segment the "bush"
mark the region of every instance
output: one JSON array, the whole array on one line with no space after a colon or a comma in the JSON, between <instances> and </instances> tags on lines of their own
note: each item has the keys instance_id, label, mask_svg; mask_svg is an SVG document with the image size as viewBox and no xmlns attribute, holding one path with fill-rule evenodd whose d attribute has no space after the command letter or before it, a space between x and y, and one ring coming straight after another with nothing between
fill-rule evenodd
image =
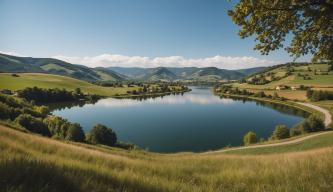
<instances>
[{"instance_id":1,"label":"bush","mask_svg":"<svg viewBox=\"0 0 333 192\"><path fill-rule=\"evenodd\" d=\"M9 106L1 102L0 103L0 119L9 119L11 115L11 111Z\"/></svg>"},{"instance_id":2,"label":"bush","mask_svg":"<svg viewBox=\"0 0 333 192\"><path fill-rule=\"evenodd\" d=\"M68 140L78 142L84 142L85 140L85 135L83 131L81 126L79 124L75 123L70 125L67 131L67 134L65 139Z\"/></svg>"},{"instance_id":3,"label":"bush","mask_svg":"<svg viewBox=\"0 0 333 192\"><path fill-rule=\"evenodd\" d=\"M102 144L110 146L114 146L115 145L117 141L117 137L115 132L112 129L100 124L96 124L98 125L94 126L89 135L87 139L88 141L89 142L93 144Z\"/></svg>"},{"instance_id":4,"label":"bush","mask_svg":"<svg viewBox=\"0 0 333 192\"><path fill-rule=\"evenodd\" d=\"M271 136L271 139L276 140L288 138L290 137L290 133L288 128L284 125L277 125Z\"/></svg>"},{"instance_id":5,"label":"bush","mask_svg":"<svg viewBox=\"0 0 333 192\"><path fill-rule=\"evenodd\" d=\"M252 144L257 142L257 137L255 133L251 131L249 132L245 135L243 139L244 143L244 145L247 145Z\"/></svg>"},{"instance_id":6,"label":"bush","mask_svg":"<svg viewBox=\"0 0 333 192\"><path fill-rule=\"evenodd\" d=\"M300 128L302 133L306 133L313 132L321 131L325 129L325 126L322 120L318 117L314 115L312 115L304 121L301 125Z\"/></svg>"},{"instance_id":7,"label":"bush","mask_svg":"<svg viewBox=\"0 0 333 192\"><path fill-rule=\"evenodd\" d=\"M295 136L307 133L321 131L325 130L325 126L322 120L318 117L314 115L311 115L306 119L292 128L290 130L290 134L291 136Z\"/></svg>"},{"instance_id":8,"label":"bush","mask_svg":"<svg viewBox=\"0 0 333 192\"><path fill-rule=\"evenodd\" d=\"M51 135L46 125L38 118L36 118L28 114L20 114L15 120L16 123L30 131L36 133L46 136L51 136Z\"/></svg>"},{"instance_id":9,"label":"bush","mask_svg":"<svg viewBox=\"0 0 333 192\"><path fill-rule=\"evenodd\" d=\"M85 140L85 136L83 131L80 125L76 123L72 123L67 120L57 116L49 116L48 118L44 119L44 123L47 125L48 129L53 137L59 139L64 139L78 142L82 142Z\"/></svg>"}]
</instances>

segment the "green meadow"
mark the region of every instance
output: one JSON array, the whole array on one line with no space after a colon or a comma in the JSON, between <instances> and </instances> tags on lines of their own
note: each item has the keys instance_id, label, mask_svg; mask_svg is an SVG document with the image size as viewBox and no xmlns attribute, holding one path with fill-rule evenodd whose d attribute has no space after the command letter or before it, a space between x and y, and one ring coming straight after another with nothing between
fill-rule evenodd
<instances>
[{"instance_id":1,"label":"green meadow","mask_svg":"<svg viewBox=\"0 0 333 192\"><path fill-rule=\"evenodd\" d=\"M88 82L83 81L68 77L56 75L49 74L35 73L18 73L18 77L11 76L11 73L0 73L0 89L18 90L23 89L27 87L31 87L36 86L42 88L57 88L70 90L74 90L79 87L83 92L87 93L100 95L105 96L114 96L117 94L126 94L130 90L136 90L136 87L121 87L117 88L111 87L104 87L95 85Z\"/></svg>"}]
</instances>

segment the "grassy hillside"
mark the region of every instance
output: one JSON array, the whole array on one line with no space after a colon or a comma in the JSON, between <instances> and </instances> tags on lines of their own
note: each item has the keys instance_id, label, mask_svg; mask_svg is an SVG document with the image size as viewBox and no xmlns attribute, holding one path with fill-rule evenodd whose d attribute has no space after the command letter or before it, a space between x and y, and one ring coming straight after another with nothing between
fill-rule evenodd
<instances>
[{"instance_id":1,"label":"grassy hillside","mask_svg":"<svg viewBox=\"0 0 333 192\"><path fill-rule=\"evenodd\" d=\"M254 85L246 83L239 84L240 87L247 88L273 89L278 85L286 85L293 86L302 85L316 87L333 87L333 71L329 71L329 64L308 64L306 65L294 66L292 65L288 67L288 65L283 65L279 67L270 70L266 70L262 73L258 73L247 78L246 77L246 81L248 81L255 77L259 78L261 76L270 82L263 85ZM290 75L285 74L290 70ZM273 80L273 75L276 80Z\"/></svg>"},{"instance_id":2,"label":"grassy hillside","mask_svg":"<svg viewBox=\"0 0 333 192\"><path fill-rule=\"evenodd\" d=\"M126 79L126 77L115 72L101 68L91 68L80 65L76 65L62 61L57 59L49 58L40 58L22 57L18 57L9 55L1 54L0 52L0 71L5 72L13 72L11 73L20 72L30 72L30 73L34 72L54 74L72 77L78 79L88 81L117 81Z\"/></svg>"},{"instance_id":3,"label":"grassy hillside","mask_svg":"<svg viewBox=\"0 0 333 192\"><path fill-rule=\"evenodd\" d=\"M254 148L244 149L231 151L227 151L224 153L229 154L250 155L274 154L281 153L300 151L305 151L313 149L329 147L333 146L333 132L332 132L312 138L296 143L285 145L267 147L259 148Z\"/></svg>"},{"instance_id":4,"label":"grassy hillside","mask_svg":"<svg viewBox=\"0 0 333 192\"><path fill-rule=\"evenodd\" d=\"M0 73L0 89L4 89L17 90L22 89L26 87L31 87L36 86L42 88L64 88L69 90L73 90L76 88L80 88L84 92L88 93L101 95L106 96L113 96L117 94L125 94L129 90L134 90L138 88L134 87L129 87L131 88L125 87L120 88L108 87L103 87L99 86L83 81L68 77L56 75L49 74L33 73L18 73L19 77L15 77L8 73Z\"/></svg>"},{"instance_id":5,"label":"grassy hillside","mask_svg":"<svg viewBox=\"0 0 333 192\"><path fill-rule=\"evenodd\" d=\"M264 91L267 95L273 95L275 92L281 97L294 100L295 99L302 100L306 100L306 90L293 90L289 89L285 90L276 90L276 87L283 85L291 87L293 86L298 88L302 85L309 88L316 90L326 90L333 91L333 71L330 70L330 66L327 64L297 64L289 65L285 64L285 65L276 66L266 69L262 72L257 73L246 78L244 83L233 83L232 85L239 88L248 90L252 92ZM266 83L262 84L261 83L257 84L250 83L254 78L259 79L262 83L263 79L267 81Z\"/></svg>"},{"instance_id":6,"label":"grassy hillside","mask_svg":"<svg viewBox=\"0 0 333 192\"><path fill-rule=\"evenodd\" d=\"M333 165L333 147L313 150L303 152L294 152L255 156L251 155L231 155L220 153L183 153L166 155L137 151L127 151L105 147L90 146L76 143L66 143L30 134L24 133L0 126L0 172L1 190L6 191L140 191L276 191L333 191L333 177L332 173Z\"/></svg>"}]
</instances>

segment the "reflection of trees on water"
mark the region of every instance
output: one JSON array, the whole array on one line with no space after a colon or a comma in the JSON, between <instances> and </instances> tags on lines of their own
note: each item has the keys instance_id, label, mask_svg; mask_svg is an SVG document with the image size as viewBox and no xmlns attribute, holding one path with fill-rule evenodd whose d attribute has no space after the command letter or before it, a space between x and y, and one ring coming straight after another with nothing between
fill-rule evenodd
<instances>
[{"instance_id":1,"label":"reflection of trees on water","mask_svg":"<svg viewBox=\"0 0 333 192\"><path fill-rule=\"evenodd\" d=\"M168 93L161 95L145 95L139 96L129 97L115 98L118 99L131 99L135 100L142 101L149 99L163 98L163 97L171 95L184 95L184 92L180 92L182 93Z\"/></svg>"},{"instance_id":2,"label":"reflection of trees on water","mask_svg":"<svg viewBox=\"0 0 333 192\"><path fill-rule=\"evenodd\" d=\"M73 107L82 107L87 104L95 104L98 100L91 102L82 101L70 102L51 103L43 104L49 107L50 111L60 110L69 109ZM150 95L130 97L114 98L117 99L121 100L124 99L131 99L135 100L142 101L149 99L163 98L164 97L170 95L184 95L184 93L182 92L180 93L169 93L161 95Z\"/></svg>"},{"instance_id":3,"label":"reflection of trees on water","mask_svg":"<svg viewBox=\"0 0 333 192\"><path fill-rule=\"evenodd\" d=\"M69 109L73 107L82 107L87 104L95 104L98 100L94 101L88 101L90 102L84 101L67 102L52 103L44 104L45 105L49 107L50 111L59 110Z\"/></svg>"},{"instance_id":4,"label":"reflection of trees on water","mask_svg":"<svg viewBox=\"0 0 333 192\"><path fill-rule=\"evenodd\" d=\"M261 101L247 98L231 97L227 97L237 101L242 101L243 103L248 102L256 102L257 105L271 108L285 114L292 115L300 116L305 118L309 116L311 114L307 112L297 108L281 104L274 103L265 101ZM227 96L223 96L220 98L224 98Z\"/></svg>"}]
</instances>

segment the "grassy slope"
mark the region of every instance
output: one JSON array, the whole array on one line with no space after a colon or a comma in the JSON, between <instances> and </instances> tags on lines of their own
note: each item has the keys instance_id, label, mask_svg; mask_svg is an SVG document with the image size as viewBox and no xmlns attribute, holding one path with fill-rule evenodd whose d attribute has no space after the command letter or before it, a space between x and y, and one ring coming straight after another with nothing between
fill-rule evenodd
<instances>
[{"instance_id":1,"label":"grassy slope","mask_svg":"<svg viewBox=\"0 0 333 192\"><path fill-rule=\"evenodd\" d=\"M319 71L316 73L320 73L319 70L322 72L327 71L328 65L326 64L315 64L317 65L312 65L296 67L293 67L295 71L294 74L280 80L271 82L267 84L263 85L252 85L244 83L245 84L234 84L242 88L259 89L274 89L278 85L303 85L317 87L333 87L333 72L329 72L329 74L327 75L314 75L314 70L315 70ZM264 73L262 74L265 74L271 72L275 72L277 77L280 76L279 74L283 75L286 71L286 67L280 67ZM303 80L303 78L296 75L297 73L310 75L308 76L311 77L311 80ZM308 66L313 71L307 71Z\"/></svg>"},{"instance_id":2,"label":"grassy slope","mask_svg":"<svg viewBox=\"0 0 333 192\"><path fill-rule=\"evenodd\" d=\"M292 100L296 99L301 100L306 100L306 91L298 90L297 91L285 90L277 91L275 90L276 86L280 85L297 86L301 85L310 86L314 88L312 89L319 90L333 90L333 72L331 72L327 75L314 75L313 69L322 72L327 71L328 65L326 64L317 64L315 65L301 66L297 67L293 67L295 71L294 74L277 81L273 81L267 84L263 85L254 85L245 83L239 84L241 83L234 83L233 86L238 87L242 89L247 89L252 92L264 91L267 95L272 95L276 92L280 97L284 97ZM281 76L285 74L287 68L284 66L264 73L262 74L266 74L270 72L274 72L276 77ZM312 79L310 80L303 80L303 78L296 75L297 73L306 74ZM312 70L311 72L307 71L308 67Z\"/></svg>"},{"instance_id":3,"label":"grassy slope","mask_svg":"<svg viewBox=\"0 0 333 192\"><path fill-rule=\"evenodd\" d=\"M329 147L333 146L333 132L311 138L306 140L296 143L284 145L267 147L259 148L252 148L237 150L231 151L227 151L224 153L229 154L253 155L270 154L284 153L289 152L302 151L325 147Z\"/></svg>"},{"instance_id":4,"label":"grassy slope","mask_svg":"<svg viewBox=\"0 0 333 192\"><path fill-rule=\"evenodd\" d=\"M64 187L69 191L112 191L116 190L123 191L333 191L333 176L332 172L333 166L333 148L316 149L305 152L282 153L274 155L245 156L222 154L224 153L204 154L183 153L166 155L136 151L126 151L103 147L98 147L72 143L68 144L35 135L24 133L0 126L0 178L2 189L12 191L37 191L41 189L45 191L64 191Z\"/></svg>"},{"instance_id":5,"label":"grassy slope","mask_svg":"<svg viewBox=\"0 0 333 192\"><path fill-rule=\"evenodd\" d=\"M73 90L76 88L81 88L82 91L88 93L101 95L106 96L113 96L116 94L125 94L129 90L138 89L134 87L128 88L127 87L121 88L117 88L103 87L91 84L87 82L63 76L49 74L33 73L19 73L19 77L12 77L11 74L5 73L0 73L0 89L4 89L17 90L27 87L37 86L43 88L64 88L69 90Z\"/></svg>"}]
</instances>

